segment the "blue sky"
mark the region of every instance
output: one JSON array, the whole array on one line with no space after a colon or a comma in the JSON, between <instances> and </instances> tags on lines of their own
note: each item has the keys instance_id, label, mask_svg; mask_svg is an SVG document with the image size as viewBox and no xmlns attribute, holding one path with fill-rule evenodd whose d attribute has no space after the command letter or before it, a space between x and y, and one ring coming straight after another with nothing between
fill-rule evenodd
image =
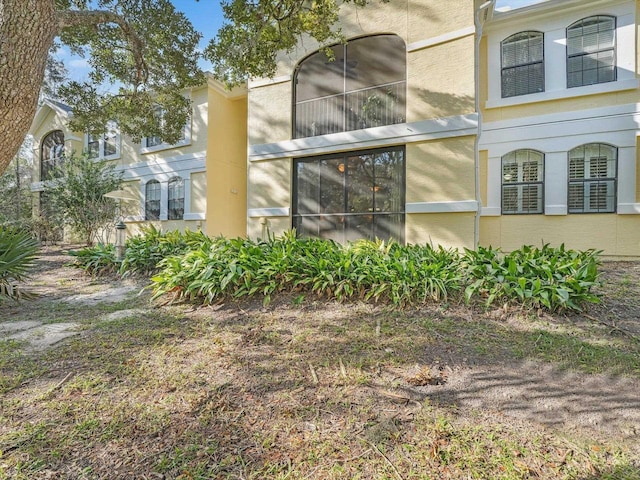
<instances>
[{"instance_id":1,"label":"blue sky","mask_svg":"<svg viewBox=\"0 0 640 480\"><path fill-rule=\"evenodd\" d=\"M201 0L198 2L195 0L173 0L174 6L179 10L185 13L196 29L204 35L200 45L203 49L215 34L222 23L223 19L221 6L218 0ZM64 61L69 71L71 78L75 80L85 80L89 70L86 59L81 58L70 55L66 47L58 50L58 58ZM496 4L496 8L502 10L514 9L541 2L546 0L497 0ZM203 63L201 67L208 69L208 63Z\"/></svg>"}]
</instances>

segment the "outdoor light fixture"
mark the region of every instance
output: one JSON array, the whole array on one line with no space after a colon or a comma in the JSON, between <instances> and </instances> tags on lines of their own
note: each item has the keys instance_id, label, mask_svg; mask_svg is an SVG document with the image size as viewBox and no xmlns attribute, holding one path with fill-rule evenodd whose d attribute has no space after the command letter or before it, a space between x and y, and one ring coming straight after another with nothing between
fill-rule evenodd
<instances>
[{"instance_id":1,"label":"outdoor light fixture","mask_svg":"<svg viewBox=\"0 0 640 480\"><path fill-rule=\"evenodd\" d=\"M121 261L124 259L126 238L126 224L121 220L115 225L116 231L115 245L116 251L116 260Z\"/></svg>"}]
</instances>

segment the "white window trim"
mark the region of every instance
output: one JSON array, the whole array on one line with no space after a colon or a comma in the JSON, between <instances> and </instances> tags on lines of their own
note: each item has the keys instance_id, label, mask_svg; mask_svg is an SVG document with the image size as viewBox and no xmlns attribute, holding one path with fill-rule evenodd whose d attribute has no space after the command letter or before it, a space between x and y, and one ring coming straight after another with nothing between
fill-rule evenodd
<instances>
[{"instance_id":1,"label":"white window trim","mask_svg":"<svg viewBox=\"0 0 640 480\"><path fill-rule=\"evenodd\" d=\"M148 137L142 137L141 143L140 154L146 154L161 151L172 149L192 144L191 143L192 123L190 115L187 123L184 127L184 138L175 143L171 144L165 142L149 147L144 146Z\"/></svg>"},{"instance_id":2,"label":"white window trim","mask_svg":"<svg viewBox=\"0 0 640 480\"><path fill-rule=\"evenodd\" d=\"M104 148L104 141L105 143L104 133L100 134L98 141L98 152L99 152L97 157L90 158L95 161L105 160L107 161L120 159L121 155L121 135L120 130L116 127L115 131L116 135L116 151L114 154L106 156L103 154ZM85 132L83 141L84 147L84 151L88 153L89 135Z\"/></svg>"},{"instance_id":3,"label":"white window trim","mask_svg":"<svg viewBox=\"0 0 640 480\"><path fill-rule=\"evenodd\" d=\"M489 90L485 108L496 108L547 101L635 89L639 88L640 82L635 77L636 52L635 29L635 14L631 2L624 4L611 6L603 11L597 7L575 11L570 15L558 15L553 18L541 17L537 19L530 19L524 24L516 24L492 29L488 35L488 67L487 82ZM568 88L566 76L566 29L576 21L593 16L604 14L616 17L616 58L617 80L612 82ZM533 93L515 97L501 98L501 42L513 34L525 30L535 30L544 33L545 83L545 92Z\"/></svg>"}]
</instances>

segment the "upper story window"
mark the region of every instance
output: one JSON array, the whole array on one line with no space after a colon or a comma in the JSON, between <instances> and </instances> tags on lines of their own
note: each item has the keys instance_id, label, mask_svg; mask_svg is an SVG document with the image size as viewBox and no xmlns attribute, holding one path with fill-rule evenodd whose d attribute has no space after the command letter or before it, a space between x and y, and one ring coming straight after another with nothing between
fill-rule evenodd
<instances>
[{"instance_id":1,"label":"upper story window","mask_svg":"<svg viewBox=\"0 0 640 480\"><path fill-rule=\"evenodd\" d=\"M544 155L537 151L525 149L511 152L502 157L502 214L542 214L543 208Z\"/></svg>"},{"instance_id":2,"label":"upper story window","mask_svg":"<svg viewBox=\"0 0 640 480\"><path fill-rule=\"evenodd\" d=\"M161 200L161 185L159 181L155 180L150 180L145 187L145 220L160 220Z\"/></svg>"},{"instance_id":3,"label":"upper story window","mask_svg":"<svg viewBox=\"0 0 640 480\"><path fill-rule=\"evenodd\" d=\"M543 92L545 88L544 79L544 36L541 32L529 31L515 34L507 38L501 43L502 83L502 98L524 95L534 93Z\"/></svg>"},{"instance_id":4,"label":"upper story window","mask_svg":"<svg viewBox=\"0 0 640 480\"><path fill-rule=\"evenodd\" d=\"M570 151L569 158L568 207L569 213L614 213L616 209L617 152L617 148L606 144L593 143L580 146Z\"/></svg>"},{"instance_id":5,"label":"upper story window","mask_svg":"<svg viewBox=\"0 0 640 480\"><path fill-rule=\"evenodd\" d=\"M168 183L168 220L182 220L184 216L184 205L185 197L184 180L179 177L173 177Z\"/></svg>"},{"instance_id":6,"label":"upper story window","mask_svg":"<svg viewBox=\"0 0 640 480\"><path fill-rule=\"evenodd\" d=\"M168 144L159 136L154 136L144 137L142 140L142 146L141 153L145 153L188 144L190 141L190 133L191 131L190 120L188 120L187 125L184 126L181 132L181 135L177 142L173 144ZM164 123L165 110L157 104L154 110L154 115L162 127Z\"/></svg>"},{"instance_id":7,"label":"upper story window","mask_svg":"<svg viewBox=\"0 0 640 480\"><path fill-rule=\"evenodd\" d=\"M323 50L309 56L299 64L294 77L294 139L406 122L406 47L404 41L396 35L378 35L351 40L347 44L330 47L334 60L329 59Z\"/></svg>"},{"instance_id":8,"label":"upper story window","mask_svg":"<svg viewBox=\"0 0 640 480\"><path fill-rule=\"evenodd\" d=\"M53 178L55 168L62 164L64 157L64 146L65 140L64 133L60 130L55 130L46 135L41 141L40 154L40 177L41 181L47 180Z\"/></svg>"},{"instance_id":9,"label":"upper story window","mask_svg":"<svg viewBox=\"0 0 640 480\"><path fill-rule=\"evenodd\" d=\"M106 160L118 158L120 151L120 136L119 131L115 122L108 122L104 133L100 134L88 134L85 136L86 150L91 159L104 159Z\"/></svg>"},{"instance_id":10,"label":"upper story window","mask_svg":"<svg viewBox=\"0 0 640 480\"><path fill-rule=\"evenodd\" d=\"M567 28L567 84L568 88L616 81L615 40L616 18L609 16L594 16L580 20Z\"/></svg>"}]
</instances>

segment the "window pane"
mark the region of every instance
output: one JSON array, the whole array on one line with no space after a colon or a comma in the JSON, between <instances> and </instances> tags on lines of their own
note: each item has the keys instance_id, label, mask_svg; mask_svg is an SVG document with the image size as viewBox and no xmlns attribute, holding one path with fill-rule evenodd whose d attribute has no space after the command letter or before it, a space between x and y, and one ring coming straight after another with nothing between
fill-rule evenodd
<instances>
[{"instance_id":1,"label":"window pane","mask_svg":"<svg viewBox=\"0 0 640 480\"><path fill-rule=\"evenodd\" d=\"M64 144L65 140L63 132L61 130L57 130L50 133L42 139L40 150L41 158L41 180L47 180L52 178L55 172L56 167L61 166L64 158Z\"/></svg>"},{"instance_id":2,"label":"window pane","mask_svg":"<svg viewBox=\"0 0 640 480\"><path fill-rule=\"evenodd\" d=\"M146 184L145 191L145 195L146 199L145 204L145 220L159 220L160 214L160 182L152 180Z\"/></svg>"},{"instance_id":3,"label":"window pane","mask_svg":"<svg viewBox=\"0 0 640 480\"><path fill-rule=\"evenodd\" d=\"M616 180L617 149L609 145L593 143L578 147L570 152L569 169L569 213L593 212L614 213L616 208L615 202ZM601 179L595 181L590 179Z\"/></svg>"},{"instance_id":4,"label":"window pane","mask_svg":"<svg viewBox=\"0 0 640 480\"><path fill-rule=\"evenodd\" d=\"M615 17L595 16L577 22L567 29L567 87L573 87L608 82L616 80L615 60Z\"/></svg>"},{"instance_id":5,"label":"window pane","mask_svg":"<svg viewBox=\"0 0 640 480\"><path fill-rule=\"evenodd\" d=\"M406 70L405 60L406 56L404 53L406 49L404 42L401 38L395 35L380 35L351 40L347 45L347 53L345 69L346 85L346 92L405 80Z\"/></svg>"},{"instance_id":6,"label":"window pane","mask_svg":"<svg viewBox=\"0 0 640 480\"><path fill-rule=\"evenodd\" d=\"M315 53L300 63L296 76L296 102L342 93L344 89L344 45L337 45L330 48L334 56L334 60L332 60L322 51Z\"/></svg>"},{"instance_id":7,"label":"window pane","mask_svg":"<svg viewBox=\"0 0 640 480\"><path fill-rule=\"evenodd\" d=\"M346 95L346 125L345 130L349 131L353 130L401 123L405 121L405 99L406 83L397 84L357 91Z\"/></svg>"},{"instance_id":8,"label":"window pane","mask_svg":"<svg viewBox=\"0 0 640 480\"><path fill-rule=\"evenodd\" d=\"M373 162L370 155L363 155L355 157L351 157L347 159L348 172L347 183L348 198L347 209L347 213L360 213L373 211L373 197L374 181Z\"/></svg>"},{"instance_id":9,"label":"window pane","mask_svg":"<svg viewBox=\"0 0 640 480\"><path fill-rule=\"evenodd\" d=\"M345 196L344 185L346 168L344 158L333 158L319 161L320 179L320 213L345 213Z\"/></svg>"},{"instance_id":10,"label":"window pane","mask_svg":"<svg viewBox=\"0 0 640 480\"><path fill-rule=\"evenodd\" d=\"M335 133L344 131L344 98L341 94L340 96L327 97L316 100L296 104L296 118L295 137L300 138Z\"/></svg>"},{"instance_id":11,"label":"window pane","mask_svg":"<svg viewBox=\"0 0 640 480\"><path fill-rule=\"evenodd\" d=\"M399 212L404 211L403 201L404 181L404 150L393 150L377 153L373 156L375 177L375 183L373 187L374 193L374 208L375 212Z\"/></svg>"}]
</instances>

